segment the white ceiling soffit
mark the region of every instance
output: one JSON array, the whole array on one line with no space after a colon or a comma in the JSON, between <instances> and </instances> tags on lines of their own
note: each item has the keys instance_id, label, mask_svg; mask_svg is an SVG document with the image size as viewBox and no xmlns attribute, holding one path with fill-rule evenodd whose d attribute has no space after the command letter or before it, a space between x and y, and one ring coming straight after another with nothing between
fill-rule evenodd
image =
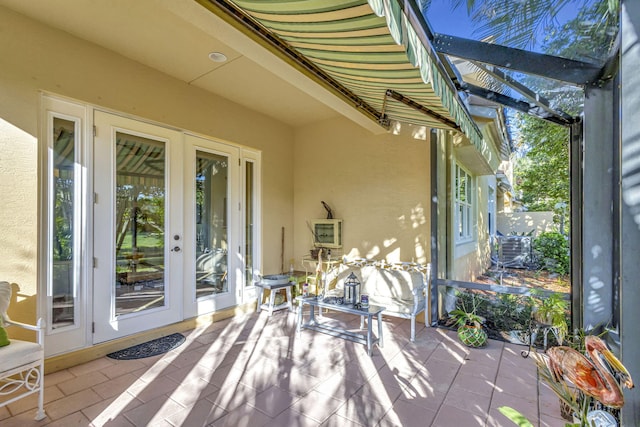
<instances>
[{"instance_id":1,"label":"white ceiling soffit","mask_svg":"<svg viewBox=\"0 0 640 427\"><path fill-rule=\"evenodd\" d=\"M35 1L13 0L0 0L0 5L43 23L108 49L192 85L220 96L292 126L301 126L343 115L375 133L384 133L383 129L321 86L263 48L193 0L105 0L97 1L75 0ZM213 51L224 53L229 60L221 63L212 62L207 56Z\"/></svg>"}]
</instances>

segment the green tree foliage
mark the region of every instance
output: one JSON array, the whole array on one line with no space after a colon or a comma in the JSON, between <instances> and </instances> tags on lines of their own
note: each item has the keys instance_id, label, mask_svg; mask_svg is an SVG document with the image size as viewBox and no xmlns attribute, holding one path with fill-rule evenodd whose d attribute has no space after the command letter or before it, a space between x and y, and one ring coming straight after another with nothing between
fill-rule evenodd
<instances>
[{"instance_id":1,"label":"green tree foliage","mask_svg":"<svg viewBox=\"0 0 640 427\"><path fill-rule=\"evenodd\" d=\"M587 62L600 63L609 57L615 42L619 27L618 11L619 5L617 0L593 2L590 6L586 6L580 9L575 19L567 21L561 28L555 29L545 36L543 43L543 51L548 54Z\"/></svg>"},{"instance_id":2,"label":"green tree foliage","mask_svg":"<svg viewBox=\"0 0 640 427\"><path fill-rule=\"evenodd\" d=\"M489 38L498 44L525 49L529 49L545 42L557 40L569 40L559 19L565 11L578 11L577 27L578 31L569 36L574 38L563 46L576 52L576 43L583 45L596 34L601 34L607 39L592 40L592 45L585 52L606 54L615 38L618 22L619 0L537 0L515 1L493 0L450 0L452 9L465 7L475 26L474 32L479 39ZM418 0L419 6L424 11L431 7L432 0ZM558 51L547 51L551 54L558 54ZM558 44L559 50L565 50Z\"/></svg>"},{"instance_id":3,"label":"green tree foliage","mask_svg":"<svg viewBox=\"0 0 640 427\"><path fill-rule=\"evenodd\" d=\"M539 235L533 242L533 249L536 256L541 264L542 268L562 275L570 273L570 260L569 243L567 237L557 232L546 232Z\"/></svg>"},{"instance_id":4,"label":"green tree foliage","mask_svg":"<svg viewBox=\"0 0 640 427\"><path fill-rule=\"evenodd\" d=\"M558 205L569 206L569 129L521 114L514 121L519 133L515 146L519 156L516 166L514 187L521 196L521 200L530 211L556 211ZM576 18L568 21L560 28L551 28L543 42L543 50L549 54L590 62L595 62L607 57L613 38L617 31L617 2L595 2L595 4L581 8ZM553 107L577 116L581 111L584 100L582 89L566 85L558 87L557 82L531 77L527 77L524 83L549 100Z\"/></svg>"},{"instance_id":5,"label":"green tree foliage","mask_svg":"<svg viewBox=\"0 0 640 427\"><path fill-rule=\"evenodd\" d=\"M619 0L537 0L515 1L493 0L450 0L452 9L465 8L473 23L475 39L489 39L493 43L524 49L534 49L556 56L594 63L603 63L609 56L618 31ZM509 122L517 153L514 188L529 211L557 211L556 206L569 206L569 133L567 129L523 114L516 114ZM524 76L510 70L502 70L548 100L551 108L563 111L573 116L578 116L583 108L584 94L581 88L534 76ZM489 88L509 94L509 88L496 88L500 84L485 83ZM430 7L432 0L420 0L420 6L425 12ZM568 12L576 18L565 21ZM565 209L563 219L568 220L568 213Z\"/></svg>"},{"instance_id":6,"label":"green tree foliage","mask_svg":"<svg viewBox=\"0 0 640 427\"><path fill-rule=\"evenodd\" d=\"M516 143L517 149L520 154L516 164L514 188L521 200L530 211L553 211L558 203L569 204L569 133L567 128L522 114L518 114L516 120L519 131L519 137Z\"/></svg>"}]
</instances>

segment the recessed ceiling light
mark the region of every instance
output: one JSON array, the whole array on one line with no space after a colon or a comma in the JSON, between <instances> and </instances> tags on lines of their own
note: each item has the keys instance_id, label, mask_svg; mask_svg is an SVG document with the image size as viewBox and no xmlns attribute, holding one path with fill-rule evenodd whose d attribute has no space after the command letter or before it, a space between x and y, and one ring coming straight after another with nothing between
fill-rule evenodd
<instances>
[{"instance_id":1,"label":"recessed ceiling light","mask_svg":"<svg viewBox=\"0 0 640 427\"><path fill-rule=\"evenodd\" d=\"M211 60L215 62L223 62L227 61L227 57L223 53L217 52L212 52L208 55Z\"/></svg>"}]
</instances>

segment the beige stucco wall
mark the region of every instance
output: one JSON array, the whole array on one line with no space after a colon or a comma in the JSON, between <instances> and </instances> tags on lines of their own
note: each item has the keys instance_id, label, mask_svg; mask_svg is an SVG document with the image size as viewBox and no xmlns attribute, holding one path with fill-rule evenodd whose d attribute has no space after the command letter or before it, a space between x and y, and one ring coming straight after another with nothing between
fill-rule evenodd
<instances>
[{"instance_id":1,"label":"beige stucco wall","mask_svg":"<svg viewBox=\"0 0 640 427\"><path fill-rule=\"evenodd\" d=\"M298 129L295 138L295 163L291 165L294 172L294 232L295 236L294 251L297 266L303 256L308 254L312 245L311 234L305 221L316 218L326 218L326 212L320 201L324 201L332 208L335 218L343 219L344 241L343 253L348 256L384 259L391 262L412 260L423 263L430 261L429 248L429 196L430 192L428 132L415 127L405 125L398 134L391 133L375 136L343 119L335 119Z\"/></svg>"},{"instance_id":2,"label":"beige stucco wall","mask_svg":"<svg viewBox=\"0 0 640 427\"><path fill-rule=\"evenodd\" d=\"M34 320L37 283L36 253L37 243L37 147L40 91L45 91L202 134L218 139L262 150L262 176L263 248L280 247L280 231L282 226L291 231L293 222L293 130L288 126L222 98L210 94L112 52L40 24L0 7L0 154L0 225L3 229L0 239L0 279L18 283L22 296L29 304L11 308L15 319ZM265 250L263 261L264 270L280 269L280 250ZM286 247L291 251L292 236L288 234Z\"/></svg>"},{"instance_id":3,"label":"beige stucco wall","mask_svg":"<svg viewBox=\"0 0 640 427\"><path fill-rule=\"evenodd\" d=\"M0 229L0 281L7 281L13 284L13 292L11 317L20 321L32 321L36 310L36 299L32 297L36 293L37 283L37 174L34 166L36 161L37 143L35 137L5 121L0 115L0 201Z\"/></svg>"},{"instance_id":4,"label":"beige stucco wall","mask_svg":"<svg viewBox=\"0 0 640 427\"><path fill-rule=\"evenodd\" d=\"M494 181L490 166L486 158L476 153L471 156L469 142L459 134L447 134L446 139L446 168L447 185L446 190L447 202L447 231L446 236L438 238L440 242L446 241L447 247L447 279L463 281L472 281L490 265L490 252L488 226L488 208L489 184ZM456 162L475 178L476 190L474 197L475 204L474 219L474 240L461 243L455 241L456 230L455 230L453 206L454 177Z\"/></svg>"},{"instance_id":5,"label":"beige stucco wall","mask_svg":"<svg viewBox=\"0 0 640 427\"><path fill-rule=\"evenodd\" d=\"M471 242L455 246L454 253L454 260L451 272L451 280L470 281L475 280L477 276L482 274L490 265L490 252L488 226L488 184L491 176L476 176L476 205L475 240Z\"/></svg>"},{"instance_id":6,"label":"beige stucco wall","mask_svg":"<svg viewBox=\"0 0 640 427\"><path fill-rule=\"evenodd\" d=\"M535 229L534 237L544 232L557 231L557 225L553 223L553 212L516 212L514 213L500 213L497 217L497 230L505 235L516 233L520 234L525 233L529 233Z\"/></svg>"}]
</instances>

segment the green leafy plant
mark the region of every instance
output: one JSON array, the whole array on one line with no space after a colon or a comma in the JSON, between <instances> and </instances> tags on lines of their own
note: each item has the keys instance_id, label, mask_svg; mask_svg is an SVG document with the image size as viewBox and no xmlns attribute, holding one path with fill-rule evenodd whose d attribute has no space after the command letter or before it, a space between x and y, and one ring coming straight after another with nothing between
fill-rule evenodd
<instances>
[{"instance_id":1,"label":"green leafy plant","mask_svg":"<svg viewBox=\"0 0 640 427\"><path fill-rule=\"evenodd\" d=\"M534 253L544 269L563 275L569 274L570 268L570 260L569 243L567 237L558 232L546 232L541 234L533 240L533 247Z\"/></svg>"},{"instance_id":2,"label":"green leafy plant","mask_svg":"<svg viewBox=\"0 0 640 427\"><path fill-rule=\"evenodd\" d=\"M453 319L458 327L457 333L460 340L466 345L472 347L482 347L486 344L487 338L487 334L482 325L484 322L484 318L477 314L478 307L483 303L479 296L472 294L470 300L472 306L468 307L464 298L460 298L457 308L449 312L449 316Z\"/></svg>"},{"instance_id":3,"label":"green leafy plant","mask_svg":"<svg viewBox=\"0 0 640 427\"><path fill-rule=\"evenodd\" d=\"M492 303L487 305L486 313L483 311L478 313L487 318L487 327L491 322L494 329L502 331L523 330L528 327L531 311L531 306L526 298L522 296L511 294L498 294Z\"/></svg>"},{"instance_id":4,"label":"green leafy plant","mask_svg":"<svg viewBox=\"0 0 640 427\"><path fill-rule=\"evenodd\" d=\"M458 298L455 310L450 310L449 315L455 322L455 326L464 326L464 325L481 327L484 320L477 312L482 304L482 300L477 296L473 294L470 295L462 293L458 293ZM467 298L463 297L465 294Z\"/></svg>"},{"instance_id":5,"label":"green leafy plant","mask_svg":"<svg viewBox=\"0 0 640 427\"><path fill-rule=\"evenodd\" d=\"M567 314L568 310L568 302L561 293L553 293L546 297L536 296L540 294L534 293L534 302L533 315L537 322L554 327L557 331L558 345L562 343L568 332Z\"/></svg>"}]
</instances>

